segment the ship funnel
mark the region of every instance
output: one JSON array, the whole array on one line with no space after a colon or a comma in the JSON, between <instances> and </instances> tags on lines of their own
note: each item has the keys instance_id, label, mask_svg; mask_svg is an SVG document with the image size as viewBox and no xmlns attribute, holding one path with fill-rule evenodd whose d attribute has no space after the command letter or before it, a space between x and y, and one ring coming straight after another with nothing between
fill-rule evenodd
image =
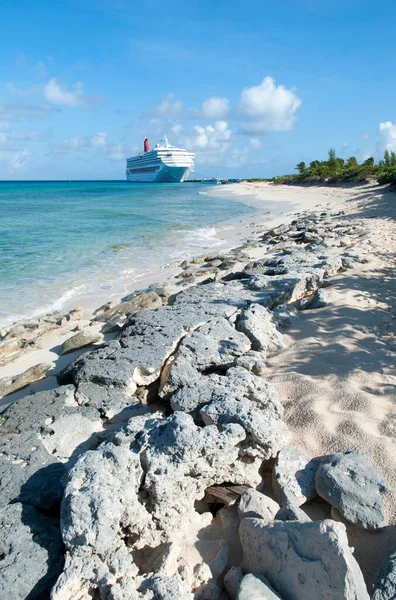
<instances>
[{"instance_id":1,"label":"ship funnel","mask_svg":"<svg viewBox=\"0 0 396 600\"><path fill-rule=\"evenodd\" d=\"M147 138L145 138L144 143L144 152L149 152L150 150L150 148L149 143Z\"/></svg>"}]
</instances>

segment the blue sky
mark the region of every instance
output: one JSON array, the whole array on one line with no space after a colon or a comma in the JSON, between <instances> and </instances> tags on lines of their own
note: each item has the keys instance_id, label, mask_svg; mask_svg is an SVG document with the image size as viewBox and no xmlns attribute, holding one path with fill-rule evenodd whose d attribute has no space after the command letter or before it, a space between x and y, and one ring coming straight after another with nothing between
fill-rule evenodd
<instances>
[{"instance_id":1,"label":"blue sky","mask_svg":"<svg viewBox=\"0 0 396 600\"><path fill-rule=\"evenodd\" d=\"M208 176L268 176L293 171L296 163L325 157L330 146L342 157L354 155L361 160L371 155L378 156L387 147L396 151L396 39L396 2L364 0L284 0L280 2L221 0L180 1L170 0L113 0L63 0L60 4L47 0L3 0L1 7L0 38L0 179L124 179L125 157L141 149L145 134L153 145L167 134L171 143L184 146L196 153L196 173Z\"/></svg>"}]
</instances>

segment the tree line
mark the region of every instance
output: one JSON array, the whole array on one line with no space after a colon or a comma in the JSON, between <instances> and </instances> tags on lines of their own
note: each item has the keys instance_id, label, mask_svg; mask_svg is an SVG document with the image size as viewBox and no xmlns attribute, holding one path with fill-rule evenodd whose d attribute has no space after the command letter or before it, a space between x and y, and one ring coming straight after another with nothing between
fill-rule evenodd
<instances>
[{"instance_id":1,"label":"tree line","mask_svg":"<svg viewBox=\"0 0 396 600\"><path fill-rule=\"evenodd\" d=\"M345 160L336 156L335 150L331 148L328 153L328 159L324 161L314 160L307 165L304 161L299 162L296 167L298 174L276 177L265 180L280 184L286 183L315 182L327 181L328 183L344 181L360 181L375 180L380 184L396 184L396 153L387 149L385 150L383 158L376 164L375 159L371 156L360 164L354 155Z\"/></svg>"}]
</instances>

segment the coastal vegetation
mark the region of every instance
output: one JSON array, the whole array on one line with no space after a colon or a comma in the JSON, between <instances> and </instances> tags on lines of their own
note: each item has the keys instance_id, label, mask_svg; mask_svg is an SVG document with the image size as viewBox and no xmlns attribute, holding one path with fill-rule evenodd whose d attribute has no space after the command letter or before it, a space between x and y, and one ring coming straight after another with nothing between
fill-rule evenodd
<instances>
[{"instance_id":1,"label":"coastal vegetation","mask_svg":"<svg viewBox=\"0 0 396 600\"><path fill-rule=\"evenodd\" d=\"M259 181L269 181L276 184L323 183L359 182L376 181L380 184L396 184L396 153L387 149L384 153L383 159L376 163L374 158L370 157L360 163L354 156L344 159L336 156L335 150L331 148L328 153L328 159L324 161L314 160L307 165L303 160L296 165L297 174L292 174L261 180L257 178L248 180L252 182Z\"/></svg>"}]
</instances>

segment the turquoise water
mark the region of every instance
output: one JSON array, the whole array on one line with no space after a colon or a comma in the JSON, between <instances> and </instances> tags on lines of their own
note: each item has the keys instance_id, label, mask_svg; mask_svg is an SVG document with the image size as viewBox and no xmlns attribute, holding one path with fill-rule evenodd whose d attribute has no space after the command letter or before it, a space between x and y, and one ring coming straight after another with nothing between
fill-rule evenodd
<instances>
[{"instance_id":1,"label":"turquoise water","mask_svg":"<svg viewBox=\"0 0 396 600\"><path fill-rule=\"evenodd\" d=\"M124 182L0 182L0 325L49 310L59 309L71 298L105 289L126 292L137 278L173 261L185 254L204 253L204 249L219 244L212 226L223 221L249 214L253 209L238 202L206 195L202 184L129 184Z\"/></svg>"}]
</instances>

